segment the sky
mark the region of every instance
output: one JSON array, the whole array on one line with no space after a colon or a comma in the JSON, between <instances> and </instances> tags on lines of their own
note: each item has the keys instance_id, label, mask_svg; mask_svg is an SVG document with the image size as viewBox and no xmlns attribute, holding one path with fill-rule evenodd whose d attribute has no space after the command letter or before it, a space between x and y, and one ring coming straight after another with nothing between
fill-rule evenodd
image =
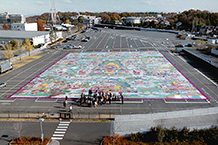
<instances>
[{"instance_id":1,"label":"sky","mask_svg":"<svg viewBox=\"0 0 218 145\"><path fill-rule=\"evenodd\" d=\"M210 12L218 12L218 0L55 0L55 7L57 11L66 12L86 12L84 11L93 12L148 12L181 12L192 9L206 10ZM0 13L7 12L14 14L22 14L26 16L40 15L46 12L50 11L52 4L52 0L2 0L0 7Z\"/></svg>"}]
</instances>

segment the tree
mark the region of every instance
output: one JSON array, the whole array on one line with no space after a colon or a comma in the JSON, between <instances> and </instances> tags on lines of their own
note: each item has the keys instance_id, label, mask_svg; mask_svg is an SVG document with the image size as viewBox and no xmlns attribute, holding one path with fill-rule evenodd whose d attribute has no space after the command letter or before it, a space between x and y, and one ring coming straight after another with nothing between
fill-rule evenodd
<instances>
[{"instance_id":1,"label":"tree","mask_svg":"<svg viewBox=\"0 0 218 145\"><path fill-rule=\"evenodd\" d=\"M21 59L21 55L25 48L24 47L21 40L18 40L17 43L18 43L16 51L17 51L20 57L20 61Z\"/></svg>"},{"instance_id":2,"label":"tree","mask_svg":"<svg viewBox=\"0 0 218 145\"><path fill-rule=\"evenodd\" d=\"M78 18L78 22L81 23L83 23L85 19L83 16L79 16Z\"/></svg>"},{"instance_id":3,"label":"tree","mask_svg":"<svg viewBox=\"0 0 218 145\"><path fill-rule=\"evenodd\" d=\"M38 31L45 31L42 20L41 19L37 19L37 23Z\"/></svg>"},{"instance_id":4,"label":"tree","mask_svg":"<svg viewBox=\"0 0 218 145\"><path fill-rule=\"evenodd\" d=\"M102 23L109 23L111 20L109 15L105 14L103 14L102 19Z\"/></svg>"},{"instance_id":5,"label":"tree","mask_svg":"<svg viewBox=\"0 0 218 145\"><path fill-rule=\"evenodd\" d=\"M69 19L66 19L65 24L69 24L70 23Z\"/></svg>"},{"instance_id":6,"label":"tree","mask_svg":"<svg viewBox=\"0 0 218 145\"><path fill-rule=\"evenodd\" d=\"M12 45L12 50L13 50L17 49L18 43L16 40L13 39L8 43Z\"/></svg>"},{"instance_id":7,"label":"tree","mask_svg":"<svg viewBox=\"0 0 218 145\"><path fill-rule=\"evenodd\" d=\"M24 46L27 52L28 51L29 52L29 56L30 56L30 52L34 49L29 39L25 39L23 43Z\"/></svg>"},{"instance_id":8,"label":"tree","mask_svg":"<svg viewBox=\"0 0 218 145\"><path fill-rule=\"evenodd\" d=\"M111 16L111 20L114 21L118 21L116 20L121 21L122 21L120 17L117 13L113 13Z\"/></svg>"},{"instance_id":9,"label":"tree","mask_svg":"<svg viewBox=\"0 0 218 145\"><path fill-rule=\"evenodd\" d=\"M9 29L7 25L6 26L6 22L4 22L3 28L4 30L8 30Z\"/></svg>"},{"instance_id":10,"label":"tree","mask_svg":"<svg viewBox=\"0 0 218 145\"><path fill-rule=\"evenodd\" d=\"M5 44L4 47L5 50L3 54L5 58L8 58L10 63L10 57L11 59L14 55L12 49L12 45L8 43L9 44Z\"/></svg>"}]
</instances>

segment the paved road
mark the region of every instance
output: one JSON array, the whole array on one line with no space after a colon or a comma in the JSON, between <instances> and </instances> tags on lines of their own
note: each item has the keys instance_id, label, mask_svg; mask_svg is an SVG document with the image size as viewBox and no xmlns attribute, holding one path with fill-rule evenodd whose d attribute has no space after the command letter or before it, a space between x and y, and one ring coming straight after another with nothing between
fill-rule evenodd
<instances>
[{"instance_id":1,"label":"paved road","mask_svg":"<svg viewBox=\"0 0 218 145\"><path fill-rule=\"evenodd\" d=\"M182 58L169 52L171 44L181 43L184 44L190 43L191 40L178 40L174 34L155 32L140 31L122 30L102 29L102 31L94 32L96 31L88 30L85 34L92 37L89 42L81 42L80 38L83 34L79 36L77 40L73 41L69 41L62 45L68 44L81 45L85 48L81 50L63 50L63 45L57 49L53 50L50 49L42 51L35 56L39 59L34 58L25 65L7 73L0 75L0 80L3 82L7 82L8 86L0 90L0 105L1 111L15 111L50 112L57 112L62 106L62 100L36 99L7 99L5 95L9 96L31 80L65 55L70 52L83 52L102 51L106 52L111 51L134 51L157 50L161 51L186 77L192 81L194 85L198 87L211 101L191 101L183 100L185 101L147 100L135 102L126 102L122 105L118 103L110 105L104 105L97 108L82 107L75 104L73 106L75 112L86 112L97 113L95 112L108 113L125 114L144 113L177 110L217 106L218 98L218 93L217 86L207 79L194 68L190 65Z\"/></svg>"},{"instance_id":2,"label":"paved road","mask_svg":"<svg viewBox=\"0 0 218 145\"><path fill-rule=\"evenodd\" d=\"M69 125L63 130L62 131L58 130L60 125L63 127L65 126L60 124L67 123L66 121L56 122L48 121L44 121L42 124L43 127L44 137L49 137L49 138L53 137L62 138L57 140L58 141L63 145L90 145L90 144L94 145L98 145L103 137L109 135L110 135L111 123L109 122L69 122ZM1 145L5 145L9 142L8 141L16 137L19 137L19 131L21 136L36 136L40 137L41 135L40 126L40 122L38 121L23 121L19 122L15 121L0 121L0 137L1 135L0 143Z\"/></svg>"}]
</instances>

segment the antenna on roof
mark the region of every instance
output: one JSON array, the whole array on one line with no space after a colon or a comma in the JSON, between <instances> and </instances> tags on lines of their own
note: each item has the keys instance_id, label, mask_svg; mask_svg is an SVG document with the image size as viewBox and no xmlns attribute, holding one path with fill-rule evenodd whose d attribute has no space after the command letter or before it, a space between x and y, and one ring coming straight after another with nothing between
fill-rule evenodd
<instances>
[{"instance_id":1,"label":"antenna on roof","mask_svg":"<svg viewBox=\"0 0 218 145\"><path fill-rule=\"evenodd\" d=\"M51 17L52 25L56 24L57 23L57 19L58 17L56 11L55 4L55 0L52 0L52 4L50 12L51 12Z\"/></svg>"}]
</instances>

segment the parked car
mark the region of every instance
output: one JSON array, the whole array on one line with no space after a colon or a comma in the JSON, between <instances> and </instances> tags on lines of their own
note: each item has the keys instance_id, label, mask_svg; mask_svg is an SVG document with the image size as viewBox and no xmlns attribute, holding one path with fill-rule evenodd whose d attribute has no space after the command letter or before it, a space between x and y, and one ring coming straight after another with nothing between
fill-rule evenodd
<instances>
[{"instance_id":1,"label":"parked car","mask_svg":"<svg viewBox=\"0 0 218 145\"><path fill-rule=\"evenodd\" d=\"M82 29L81 33L85 33L87 31L83 30Z\"/></svg>"},{"instance_id":2,"label":"parked car","mask_svg":"<svg viewBox=\"0 0 218 145\"><path fill-rule=\"evenodd\" d=\"M54 49L58 48L57 47L57 45L53 45L49 48Z\"/></svg>"},{"instance_id":3,"label":"parked car","mask_svg":"<svg viewBox=\"0 0 218 145\"><path fill-rule=\"evenodd\" d=\"M63 45L60 43L55 44L58 46L59 46Z\"/></svg>"},{"instance_id":4,"label":"parked car","mask_svg":"<svg viewBox=\"0 0 218 145\"><path fill-rule=\"evenodd\" d=\"M73 38L70 37L66 38L66 40L73 40L71 39Z\"/></svg>"},{"instance_id":5,"label":"parked car","mask_svg":"<svg viewBox=\"0 0 218 145\"><path fill-rule=\"evenodd\" d=\"M87 42L90 41L86 38L82 38L81 42L82 41L83 42Z\"/></svg>"},{"instance_id":6,"label":"parked car","mask_svg":"<svg viewBox=\"0 0 218 145\"><path fill-rule=\"evenodd\" d=\"M6 87L8 85L5 83L0 83L0 88Z\"/></svg>"},{"instance_id":7,"label":"parked car","mask_svg":"<svg viewBox=\"0 0 218 145\"><path fill-rule=\"evenodd\" d=\"M82 46L80 45L76 46L73 46L73 49L82 49Z\"/></svg>"},{"instance_id":8,"label":"parked car","mask_svg":"<svg viewBox=\"0 0 218 145\"><path fill-rule=\"evenodd\" d=\"M61 42L65 43L68 41L66 39L63 41Z\"/></svg>"}]
</instances>

